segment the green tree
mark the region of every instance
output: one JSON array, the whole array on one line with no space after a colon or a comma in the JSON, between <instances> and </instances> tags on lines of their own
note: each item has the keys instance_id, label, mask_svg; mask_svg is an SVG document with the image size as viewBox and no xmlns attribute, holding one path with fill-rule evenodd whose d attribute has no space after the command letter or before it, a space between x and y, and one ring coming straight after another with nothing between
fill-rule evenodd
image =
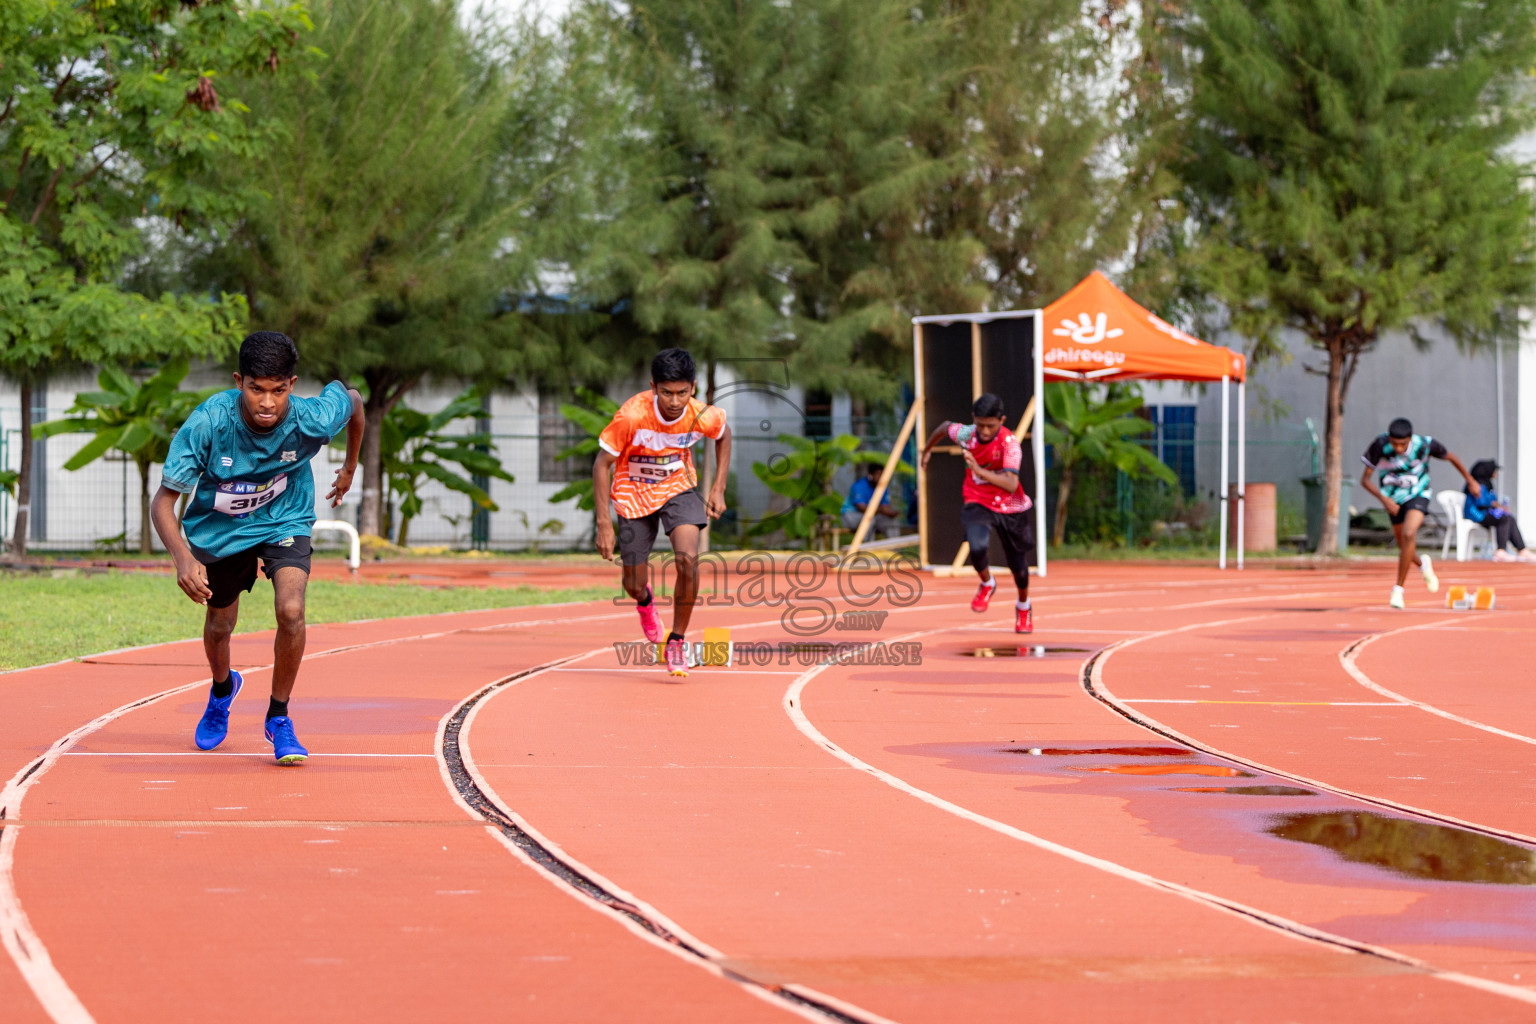
<instances>
[{"instance_id":1,"label":"green tree","mask_svg":"<svg viewBox=\"0 0 1536 1024\"><path fill-rule=\"evenodd\" d=\"M962 269L983 289L987 309L1042 307L1062 295L1091 270L1132 250L1135 236L1156 222L1156 207L1177 184L1155 161L1168 141L1157 130L1161 90L1146 87L1151 71L1128 58L1130 26L1124 3L1109 0L1098 19L1089 19L1080 0L932 0L921 7L934 35L920 63L938 96L913 131L913 144L947 162L950 173L924 196L922 226L932 240L975 239L979 259Z\"/></svg>"},{"instance_id":2,"label":"green tree","mask_svg":"<svg viewBox=\"0 0 1536 1024\"><path fill-rule=\"evenodd\" d=\"M562 345L530 330L523 297L536 292L540 264L538 215L559 179L543 125L543 100L551 87L542 39L467 20L454 0L318 0L314 41L324 54L305 77L259 81L253 99L282 119L288 138L239 164L237 180L266 194L242 227L231 275L251 292L254 319L295 337L307 374L362 381L367 415L359 525L365 534L382 531L382 427L388 412L426 376L493 381L561 362Z\"/></svg>"},{"instance_id":3,"label":"green tree","mask_svg":"<svg viewBox=\"0 0 1536 1024\"><path fill-rule=\"evenodd\" d=\"M47 438L62 433L91 433L95 436L64 464L64 469L75 472L115 449L133 459L140 477L140 552L147 554L153 549L149 515L151 467L165 461L173 436L200 403L224 388L216 387L194 392L178 390L190 368L185 357L171 360L142 382L137 382L121 369L110 365L98 374L99 392L80 392L64 418L36 425L35 436Z\"/></svg>"},{"instance_id":4,"label":"green tree","mask_svg":"<svg viewBox=\"0 0 1536 1024\"><path fill-rule=\"evenodd\" d=\"M493 477L510 483L515 481L494 455L495 446L490 437L484 433L448 434L444 429L456 420L483 416L481 396L472 389L460 395L441 411L429 415L398 403L385 418L381 433L381 459L391 495L398 500L399 524L395 544L406 546L410 524L424 508L419 489L429 479L469 498L473 506L493 512L498 508L485 490L474 482L472 476ZM464 473L449 467L458 466Z\"/></svg>"},{"instance_id":5,"label":"green tree","mask_svg":"<svg viewBox=\"0 0 1536 1024\"><path fill-rule=\"evenodd\" d=\"M247 157L266 135L263 124L221 82L232 73L272 72L285 62L308 24L301 5L274 3L251 9L228 3L185 3L178 0L119 0L115 3L79 3L62 0L8 0L0 9L0 260L0 370L21 388L22 449L13 555L25 554L30 494L32 388L56 372L86 364L160 359L176 354L209 355L225 350L245 317L244 299L237 296L144 295L121 287L126 264L143 249L143 223L171 232L225 219L242 207L246 194L206 186L207 172L216 162Z\"/></svg>"},{"instance_id":6,"label":"green tree","mask_svg":"<svg viewBox=\"0 0 1536 1024\"><path fill-rule=\"evenodd\" d=\"M1277 331L1293 329L1326 358L1325 522L1337 519L1343 463L1342 431L1347 393L1362 358L1386 332L1405 331L1422 345L1421 327L1438 320L1464 345L1476 345L1509 328L1507 311L1529 302L1536 280L1532 256L1532 202L1518 182L1523 170L1506 145L1531 123L1525 79L1536 55L1536 7L1523 0L1197 0L1185 27L1192 52L1192 102L1196 124L1186 176L1206 237L1196 268L1202 283L1231 313L1232 327L1250 339L1255 360L1278 354ZM1325 529L1319 552L1335 552L1335 534Z\"/></svg>"},{"instance_id":7,"label":"green tree","mask_svg":"<svg viewBox=\"0 0 1536 1024\"><path fill-rule=\"evenodd\" d=\"M1155 429L1154 424L1132 414L1143 405L1140 395L1116 396L1111 389L1099 403L1092 388L1070 383L1053 383L1046 386L1046 442L1053 446L1054 461L1059 468L1058 492L1051 543L1059 546L1064 542L1067 514L1076 471L1083 465L1111 465L1132 477L1150 476L1177 486L1178 477L1145 446L1130 439Z\"/></svg>"}]
</instances>

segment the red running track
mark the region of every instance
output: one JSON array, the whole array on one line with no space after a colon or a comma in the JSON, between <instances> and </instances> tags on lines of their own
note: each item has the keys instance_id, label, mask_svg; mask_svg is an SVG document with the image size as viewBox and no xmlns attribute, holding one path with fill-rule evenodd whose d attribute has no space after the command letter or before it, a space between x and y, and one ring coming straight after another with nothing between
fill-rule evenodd
<instances>
[{"instance_id":1,"label":"red running track","mask_svg":"<svg viewBox=\"0 0 1536 1024\"><path fill-rule=\"evenodd\" d=\"M1005 598L985 617L969 612L970 581L923 579L920 601L901 579L866 618L824 636L847 644L840 660L791 651L670 682L653 668L621 665L612 642L634 639L634 612L605 602L315 627L293 714L315 756L301 769L276 768L260 739L260 696L238 702L226 746L206 755L189 743L207 679L196 643L169 644L0 676L0 808L0 1003L8 1021L313 1020L1006 1021L1025 1013L1159 1021L1536 1020L1536 832L1530 764L1536 716L1523 646L1536 628L1536 575L1523 566L1446 566L1445 581L1496 584L1498 611L1454 613L1420 590L1405 613L1385 609L1387 565L1311 570L1061 564L1035 586L1037 630L1021 658ZM788 642L781 605L705 608L698 625L730 625L737 646ZM271 637L239 637L235 658L259 696ZM864 646L921 643L921 664L884 664ZM850 609L831 579L795 606ZM882 580L859 575L841 593L868 592Z\"/></svg>"}]
</instances>

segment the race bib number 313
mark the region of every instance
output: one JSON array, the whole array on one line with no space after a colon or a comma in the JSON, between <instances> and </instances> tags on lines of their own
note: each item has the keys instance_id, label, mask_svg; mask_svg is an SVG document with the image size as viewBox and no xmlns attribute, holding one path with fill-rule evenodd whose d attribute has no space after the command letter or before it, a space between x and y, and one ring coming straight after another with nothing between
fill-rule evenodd
<instances>
[{"instance_id":1,"label":"race bib number 313","mask_svg":"<svg viewBox=\"0 0 1536 1024\"><path fill-rule=\"evenodd\" d=\"M275 501L286 490L287 474L281 474L269 482L260 484L238 481L219 484L215 495L214 506L217 511L236 517L243 517Z\"/></svg>"}]
</instances>

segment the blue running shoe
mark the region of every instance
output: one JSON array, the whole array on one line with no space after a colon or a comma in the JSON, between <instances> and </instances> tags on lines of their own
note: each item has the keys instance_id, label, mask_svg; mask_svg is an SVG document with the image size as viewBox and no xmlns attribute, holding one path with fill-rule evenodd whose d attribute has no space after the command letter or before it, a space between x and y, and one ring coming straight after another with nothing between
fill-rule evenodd
<instances>
[{"instance_id":1,"label":"blue running shoe","mask_svg":"<svg viewBox=\"0 0 1536 1024\"><path fill-rule=\"evenodd\" d=\"M233 686L230 696L220 699L212 696L211 688L207 706L195 729L195 743L198 748L204 750L212 750L222 743L227 734L229 712L233 702L243 686L243 679L237 671L231 670L230 675Z\"/></svg>"},{"instance_id":2,"label":"blue running shoe","mask_svg":"<svg viewBox=\"0 0 1536 1024\"><path fill-rule=\"evenodd\" d=\"M267 740L273 743L275 757L278 764L286 766L302 763L308 757L308 751L297 740L291 718L283 715L266 720L265 727L265 735Z\"/></svg>"}]
</instances>

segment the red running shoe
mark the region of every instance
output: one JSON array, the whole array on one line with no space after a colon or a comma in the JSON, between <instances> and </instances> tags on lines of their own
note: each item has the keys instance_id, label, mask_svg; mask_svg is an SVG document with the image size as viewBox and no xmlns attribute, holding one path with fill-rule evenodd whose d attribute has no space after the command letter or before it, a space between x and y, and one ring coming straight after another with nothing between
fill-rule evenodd
<instances>
[{"instance_id":1,"label":"red running shoe","mask_svg":"<svg viewBox=\"0 0 1536 1024\"><path fill-rule=\"evenodd\" d=\"M1032 633L1033 629L1032 616L1032 609L1028 608L1016 609L1016 621L1015 632L1021 634L1027 634Z\"/></svg>"},{"instance_id":2,"label":"red running shoe","mask_svg":"<svg viewBox=\"0 0 1536 1024\"><path fill-rule=\"evenodd\" d=\"M996 589L996 582L995 577L990 584L986 583L981 584L976 595L971 602L973 612L981 613L987 610L991 599Z\"/></svg>"},{"instance_id":3,"label":"red running shoe","mask_svg":"<svg viewBox=\"0 0 1536 1024\"><path fill-rule=\"evenodd\" d=\"M658 643L662 641L664 635L662 625L651 588L647 586L647 594L652 596L649 604L637 607L642 628L647 641L654 643Z\"/></svg>"}]
</instances>

